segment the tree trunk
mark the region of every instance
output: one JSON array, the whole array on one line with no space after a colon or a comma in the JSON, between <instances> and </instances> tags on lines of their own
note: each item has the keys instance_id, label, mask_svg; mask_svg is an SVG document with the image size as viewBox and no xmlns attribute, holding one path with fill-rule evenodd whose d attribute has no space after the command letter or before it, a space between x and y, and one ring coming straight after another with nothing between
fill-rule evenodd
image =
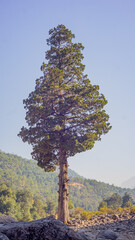
<instances>
[{"instance_id":1,"label":"tree trunk","mask_svg":"<svg viewBox=\"0 0 135 240\"><path fill-rule=\"evenodd\" d=\"M60 147L60 165L59 182L59 190L58 207L58 219L64 223L66 224L69 222L69 218L68 201L69 196L68 185L68 180L69 182L68 175L68 164L65 151L64 151L62 147Z\"/></svg>"}]
</instances>

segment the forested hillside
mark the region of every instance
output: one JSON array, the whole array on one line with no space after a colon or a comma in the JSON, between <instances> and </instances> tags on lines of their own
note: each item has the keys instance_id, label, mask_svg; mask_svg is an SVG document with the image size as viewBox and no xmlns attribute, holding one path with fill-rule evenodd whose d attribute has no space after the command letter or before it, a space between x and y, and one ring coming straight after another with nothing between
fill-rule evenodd
<instances>
[{"instance_id":1,"label":"forested hillside","mask_svg":"<svg viewBox=\"0 0 135 240\"><path fill-rule=\"evenodd\" d=\"M47 173L42 169L38 167L34 161L25 159L16 155L10 154L5 153L0 151L0 184L4 183L8 186L13 190L28 190L36 197L40 198L43 202L47 203L50 199L56 201L57 197L58 185L58 172L51 173ZM114 193L119 193L122 197L125 192L129 192L135 201L135 190L128 189L124 189L100 182L98 182L95 180L86 179L81 177L73 171L69 169L69 176L70 180L69 185L69 189L70 193L69 198L73 202L75 207L81 207L85 209L90 211L97 210L100 203L104 197L110 196Z\"/></svg>"}]
</instances>

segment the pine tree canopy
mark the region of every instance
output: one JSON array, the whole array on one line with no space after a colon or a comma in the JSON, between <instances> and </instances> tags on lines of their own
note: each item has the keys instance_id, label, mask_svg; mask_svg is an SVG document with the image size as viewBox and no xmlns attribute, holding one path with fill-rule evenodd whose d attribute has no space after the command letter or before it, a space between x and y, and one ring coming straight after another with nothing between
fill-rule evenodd
<instances>
[{"instance_id":1,"label":"pine tree canopy","mask_svg":"<svg viewBox=\"0 0 135 240\"><path fill-rule=\"evenodd\" d=\"M50 38L46 40L50 48L46 53L46 63L42 64L41 69L43 76L36 80L35 90L29 94L28 98L24 102L26 113L26 121L28 125L28 128L22 127L19 134L24 142L27 142L33 146L32 158L38 161L38 165L46 171L54 171L59 163L59 150L61 146L66 153L66 157L74 156L77 153L91 149L94 145L95 141L100 140L102 134L106 134L110 129L109 117L103 107L108 103L103 94L99 93L99 85L92 85L88 77L84 72L85 67L82 62L83 57L82 50L84 48L81 43L73 43L74 34L73 34L63 25L58 25L57 27L49 31Z\"/></svg>"}]
</instances>

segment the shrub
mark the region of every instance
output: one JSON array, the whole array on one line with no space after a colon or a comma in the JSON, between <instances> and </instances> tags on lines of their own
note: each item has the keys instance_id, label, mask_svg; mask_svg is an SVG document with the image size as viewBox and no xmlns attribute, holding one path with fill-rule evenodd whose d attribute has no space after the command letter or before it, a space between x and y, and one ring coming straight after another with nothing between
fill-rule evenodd
<instances>
[{"instance_id":1,"label":"shrub","mask_svg":"<svg viewBox=\"0 0 135 240\"><path fill-rule=\"evenodd\" d=\"M135 213L135 206L132 206L130 212L131 213Z\"/></svg>"},{"instance_id":2,"label":"shrub","mask_svg":"<svg viewBox=\"0 0 135 240\"><path fill-rule=\"evenodd\" d=\"M81 219L82 220L90 220L92 217L92 213L90 212L84 211L80 213Z\"/></svg>"}]
</instances>

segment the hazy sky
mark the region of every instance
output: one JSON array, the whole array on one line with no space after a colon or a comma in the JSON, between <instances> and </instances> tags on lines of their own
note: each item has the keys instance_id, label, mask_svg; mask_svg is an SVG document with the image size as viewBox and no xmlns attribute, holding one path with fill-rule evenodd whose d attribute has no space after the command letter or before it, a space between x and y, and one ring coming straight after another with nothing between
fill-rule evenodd
<instances>
[{"instance_id":1,"label":"hazy sky","mask_svg":"<svg viewBox=\"0 0 135 240\"><path fill-rule=\"evenodd\" d=\"M84 56L85 71L93 84L99 84L100 90L108 100L106 110L110 117L112 129L107 135L103 136L101 142L96 142L94 148L84 153L78 154L69 160L69 167L85 177L119 185L124 181L135 175L135 89L135 0L54 0L50 1L46 0L0 0L0 149L3 151L16 154L26 158L31 158L31 148L27 143L23 143L17 135L20 129L25 123L25 111L22 102L34 88L36 79L42 75L40 68L45 56L45 52L48 48L46 41L49 29L55 27L59 24L63 24L75 34L75 42L81 42L85 48L83 52Z\"/></svg>"}]
</instances>

